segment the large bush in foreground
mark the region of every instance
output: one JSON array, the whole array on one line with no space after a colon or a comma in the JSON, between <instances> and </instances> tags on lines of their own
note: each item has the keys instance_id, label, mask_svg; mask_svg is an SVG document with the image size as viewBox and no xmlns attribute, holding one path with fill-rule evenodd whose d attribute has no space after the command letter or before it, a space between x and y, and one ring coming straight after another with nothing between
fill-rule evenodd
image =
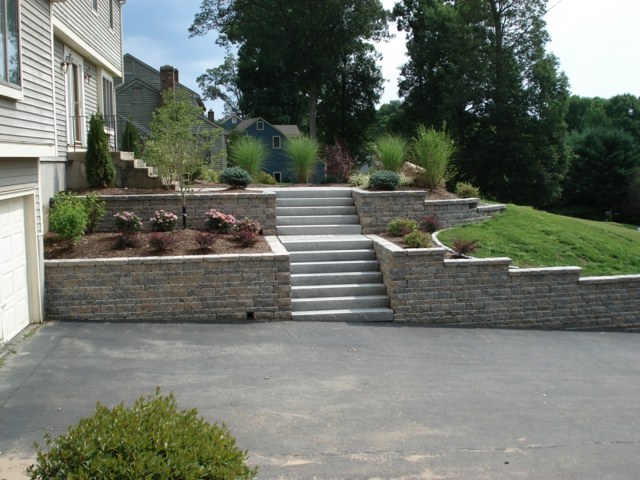
<instances>
[{"instance_id":1,"label":"large bush in foreground","mask_svg":"<svg viewBox=\"0 0 640 480\"><path fill-rule=\"evenodd\" d=\"M52 440L50 433L45 434L47 446L46 452L37 446L37 460L27 471L31 479L110 479L127 480L150 479L198 479L211 480L234 479L250 479L255 477L256 471L245 464L247 454L237 448L234 439L225 425L210 424L198 416L195 409L179 411L173 395L163 396L157 389L155 396L141 397L129 409L122 403L110 409L99 403L94 414L90 417L81 419L77 425L69 427L68 432Z\"/></svg>"},{"instance_id":2,"label":"large bush in foreground","mask_svg":"<svg viewBox=\"0 0 640 480\"><path fill-rule=\"evenodd\" d=\"M229 159L232 165L239 167L245 170L253 177L260 173L264 167L265 162L268 156L268 147L262 140L254 137L243 136L232 143L229 148Z\"/></svg>"},{"instance_id":3,"label":"large bush in foreground","mask_svg":"<svg viewBox=\"0 0 640 480\"><path fill-rule=\"evenodd\" d=\"M100 113L91 115L89 123L89 129L87 137L86 166L86 177L89 184L94 187L107 187L113 184L115 177L115 169L109 148L109 140L105 131L104 119Z\"/></svg>"},{"instance_id":4,"label":"large bush in foreground","mask_svg":"<svg viewBox=\"0 0 640 480\"><path fill-rule=\"evenodd\" d=\"M291 169L294 175L296 182L301 183L308 183L312 174L314 173L318 161L318 156L320 152L320 147L317 141L313 138L301 136L287 139L284 146L284 151L290 161Z\"/></svg>"}]
</instances>

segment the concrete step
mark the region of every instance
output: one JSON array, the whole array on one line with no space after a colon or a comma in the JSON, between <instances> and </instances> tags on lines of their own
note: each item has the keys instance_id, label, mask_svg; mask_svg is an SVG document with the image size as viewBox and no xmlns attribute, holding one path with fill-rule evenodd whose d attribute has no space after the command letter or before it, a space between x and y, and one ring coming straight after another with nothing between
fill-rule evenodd
<instances>
[{"instance_id":1,"label":"concrete step","mask_svg":"<svg viewBox=\"0 0 640 480\"><path fill-rule=\"evenodd\" d=\"M367 272L347 272L317 273L291 274L291 287L300 286L329 285L360 284L383 283L383 278L382 273L378 271L369 271Z\"/></svg>"},{"instance_id":2,"label":"concrete step","mask_svg":"<svg viewBox=\"0 0 640 480\"><path fill-rule=\"evenodd\" d=\"M327 215L315 216L306 215L302 216L277 216L277 226L294 225L342 225L346 224L351 225L358 224L359 220L357 215Z\"/></svg>"},{"instance_id":3,"label":"concrete step","mask_svg":"<svg viewBox=\"0 0 640 480\"><path fill-rule=\"evenodd\" d=\"M292 319L298 321L331 322L393 322L393 310L386 308L363 308L361 309L346 309L318 311L296 311L292 312Z\"/></svg>"},{"instance_id":4,"label":"concrete step","mask_svg":"<svg viewBox=\"0 0 640 480\"><path fill-rule=\"evenodd\" d=\"M314 298L327 297L350 296L371 296L386 295L386 289L385 284L377 283L371 284L355 284L333 285L326 285L320 286L316 285L308 286L297 286L291 288L292 298Z\"/></svg>"},{"instance_id":5,"label":"concrete step","mask_svg":"<svg viewBox=\"0 0 640 480\"><path fill-rule=\"evenodd\" d=\"M389 298L385 295L374 295L370 296L349 296L333 297L311 298L296 298L291 300L291 305L292 311L306 311L329 310L337 310L363 308L388 308L389 304Z\"/></svg>"},{"instance_id":6,"label":"concrete step","mask_svg":"<svg viewBox=\"0 0 640 480\"><path fill-rule=\"evenodd\" d=\"M329 273L356 272L375 272L379 271L379 262L376 260L358 260L354 261L322 262L312 262L290 263L291 274Z\"/></svg>"},{"instance_id":7,"label":"concrete step","mask_svg":"<svg viewBox=\"0 0 640 480\"><path fill-rule=\"evenodd\" d=\"M279 239L288 252L313 251L344 250L373 249L373 244L372 240L362 235L335 235L315 236L301 235L281 236Z\"/></svg>"},{"instance_id":8,"label":"concrete step","mask_svg":"<svg viewBox=\"0 0 640 480\"><path fill-rule=\"evenodd\" d=\"M354 206L353 199L344 197L346 198L276 198L276 207L293 207L334 206Z\"/></svg>"},{"instance_id":9,"label":"concrete step","mask_svg":"<svg viewBox=\"0 0 640 480\"><path fill-rule=\"evenodd\" d=\"M366 249L356 249L352 250L336 250L289 252L291 263L306 262L319 262L365 260L376 260L376 255L374 250Z\"/></svg>"},{"instance_id":10,"label":"concrete step","mask_svg":"<svg viewBox=\"0 0 640 480\"><path fill-rule=\"evenodd\" d=\"M291 206L289 207L277 207L276 212L277 218L289 216L302 216L341 215L356 215L356 206Z\"/></svg>"},{"instance_id":11,"label":"concrete step","mask_svg":"<svg viewBox=\"0 0 640 480\"><path fill-rule=\"evenodd\" d=\"M276 189L275 191L277 199L284 198L336 198L340 197L347 198L352 198L352 193L351 189L343 188L329 188L316 187L312 188L298 188Z\"/></svg>"},{"instance_id":12,"label":"concrete step","mask_svg":"<svg viewBox=\"0 0 640 480\"><path fill-rule=\"evenodd\" d=\"M295 235L353 235L362 233L362 227L358 224L354 225L297 225L277 226L277 232L278 236Z\"/></svg>"}]
</instances>

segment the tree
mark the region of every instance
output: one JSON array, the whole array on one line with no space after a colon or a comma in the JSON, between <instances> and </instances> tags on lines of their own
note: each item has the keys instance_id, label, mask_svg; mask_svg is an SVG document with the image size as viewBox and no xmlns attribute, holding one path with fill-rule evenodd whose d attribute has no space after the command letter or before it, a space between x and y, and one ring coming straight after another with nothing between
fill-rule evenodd
<instances>
[{"instance_id":1,"label":"tree","mask_svg":"<svg viewBox=\"0 0 640 480\"><path fill-rule=\"evenodd\" d=\"M244 96L249 94L245 89L249 84L262 87L263 93L274 92L277 96L280 88L284 88L294 103L299 105L301 98L306 104L310 136L316 137L316 114L321 92L326 85L335 78L342 60L360 49L365 42L377 39L386 34L386 13L379 0L282 0L275 6L272 0L202 0L201 8L189 30L192 35L203 35L213 29L219 32L218 42L224 45L239 44L239 83Z\"/></svg>"},{"instance_id":2,"label":"tree","mask_svg":"<svg viewBox=\"0 0 640 480\"><path fill-rule=\"evenodd\" d=\"M163 92L163 105L153 113L151 124L151 138L145 143L144 158L149 165L157 168L164 182L168 184L176 184L182 202L183 226L186 229L186 196L193 183L193 177L203 166L211 153L214 140L221 132L207 128L203 128L201 110L191 102L190 97L187 93L181 90Z\"/></svg>"},{"instance_id":3,"label":"tree","mask_svg":"<svg viewBox=\"0 0 640 480\"><path fill-rule=\"evenodd\" d=\"M559 196L569 157L564 117L568 96L568 80L558 70L558 60L544 51L548 37L543 19L547 0L404 0L393 9L400 27L408 32L407 45L409 60L403 68L400 88L408 127L413 129L418 121L439 128L444 121L459 146L458 165L461 178L471 181L485 193L495 198L540 206L549 203Z\"/></svg>"},{"instance_id":4,"label":"tree","mask_svg":"<svg viewBox=\"0 0 640 480\"><path fill-rule=\"evenodd\" d=\"M198 85L202 89L204 98L210 100L214 100L221 99L224 103L224 113L228 115L232 114L241 115L242 93L238 84L238 62L236 58L233 54L228 52L222 65L208 70L197 78Z\"/></svg>"},{"instance_id":5,"label":"tree","mask_svg":"<svg viewBox=\"0 0 640 480\"><path fill-rule=\"evenodd\" d=\"M85 159L86 167L86 175L88 183L93 187L106 187L112 185L115 177L115 170L109 148L109 140L107 135L104 130L104 122L102 114L94 114L90 117L89 128L87 139L87 150Z\"/></svg>"}]
</instances>

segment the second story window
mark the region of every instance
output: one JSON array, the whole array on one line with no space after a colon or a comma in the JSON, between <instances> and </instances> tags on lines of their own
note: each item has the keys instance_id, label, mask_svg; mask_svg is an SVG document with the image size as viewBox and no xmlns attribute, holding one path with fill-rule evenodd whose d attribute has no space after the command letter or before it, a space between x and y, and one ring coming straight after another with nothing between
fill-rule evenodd
<instances>
[{"instance_id":1,"label":"second story window","mask_svg":"<svg viewBox=\"0 0 640 480\"><path fill-rule=\"evenodd\" d=\"M94 11L97 11L98 9L98 0L92 0L92 6Z\"/></svg>"},{"instance_id":2,"label":"second story window","mask_svg":"<svg viewBox=\"0 0 640 480\"><path fill-rule=\"evenodd\" d=\"M0 0L0 82L21 86L20 58L19 35L18 0Z\"/></svg>"},{"instance_id":3,"label":"second story window","mask_svg":"<svg viewBox=\"0 0 640 480\"><path fill-rule=\"evenodd\" d=\"M262 121L258 121L257 124L256 129L260 131L263 130L264 130L264 122Z\"/></svg>"},{"instance_id":4,"label":"second story window","mask_svg":"<svg viewBox=\"0 0 640 480\"><path fill-rule=\"evenodd\" d=\"M280 149L281 147L281 137L279 136L273 136L272 139L272 148L275 149Z\"/></svg>"},{"instance_id":5,"label":"second story window","mask_svg":"<svg viewBox=\"0 0 640 480\"><path fill-rule=\"evenodd\" d=\"M114 27L114 10L113 1L115 0L108 0L109 2L109 24L111 29L115 28Z\"/></svg>"}]
</instances>

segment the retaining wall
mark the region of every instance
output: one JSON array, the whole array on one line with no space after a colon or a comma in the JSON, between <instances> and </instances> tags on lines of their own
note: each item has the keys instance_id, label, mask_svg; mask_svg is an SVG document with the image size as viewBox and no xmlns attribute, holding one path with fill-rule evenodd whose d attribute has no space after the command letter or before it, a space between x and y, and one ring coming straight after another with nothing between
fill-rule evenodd
<instances>
[{"instance_id":1,"label":"retaining wall","mask_svg":"<svg viewBox=\"0 0 640 480\"><path fill-rule=\"evenodd\" d=\"M438 248L405 250L379 237L372 235L396 322L473 327L495 327L640 330L640 275L580 278L581 269L577 267L563 267L528 269L512 269L510 258L476 259L445 259L446 249Z\"/></svg>"},{"instance_id":2,"label":"retaining wall","mask_svg":"<svg viewBox=\"0 0 640 480\"><path fill-rule=\"evenodd\" d=\"M240 192L212 192L194 193L188 195L187 204L188 225L194 228L199 228L203 226L205 213L210 209L214 208L224 213L231 214L238 218L248 217L259 222L265 235L276 235L276 194L272 191L242 191ZM133 212L140 217L145 226L149 226L149 220L156 211L162 209L171 211L178 215L180 224L182 208L181 200L178 194L145 194L141 195L105 195L100 197L106 201L106 213L97 231L115 231L113 216L116 212L124 210Z\"/></svg>"},{"instance_id":3,"label":"retaining wall","mask_svg":"<svg viewBox=\"0 0 640 480\"><path fill-rule=\"evenodd\" d=\"M266 237L273 253L261 254L219 255L83 260L45 260L45 315L48 320L116 321L180 321L197 322L255 320L287 320L291 318L290 256L275 237Z\"/></svg>"},{"instance_id":4,"label":"retaining wall","mask_svg":"<svg viewBox=\"0 0 640 480\"><path fill-rule=\"evenodd\" d=\"M360 222L364 234L378 233L385 230L389 222L395 218L410 218L420 222L425 216L437 214L443 228L449 228L454 226L477 222L490 218L505 210L506 206L501 204L493 205L483 205L478 198L464 199L438 200L429 200L427 191L406 191L376 192L354 189L353 196Z\"/></svg>"}]
</instances>

